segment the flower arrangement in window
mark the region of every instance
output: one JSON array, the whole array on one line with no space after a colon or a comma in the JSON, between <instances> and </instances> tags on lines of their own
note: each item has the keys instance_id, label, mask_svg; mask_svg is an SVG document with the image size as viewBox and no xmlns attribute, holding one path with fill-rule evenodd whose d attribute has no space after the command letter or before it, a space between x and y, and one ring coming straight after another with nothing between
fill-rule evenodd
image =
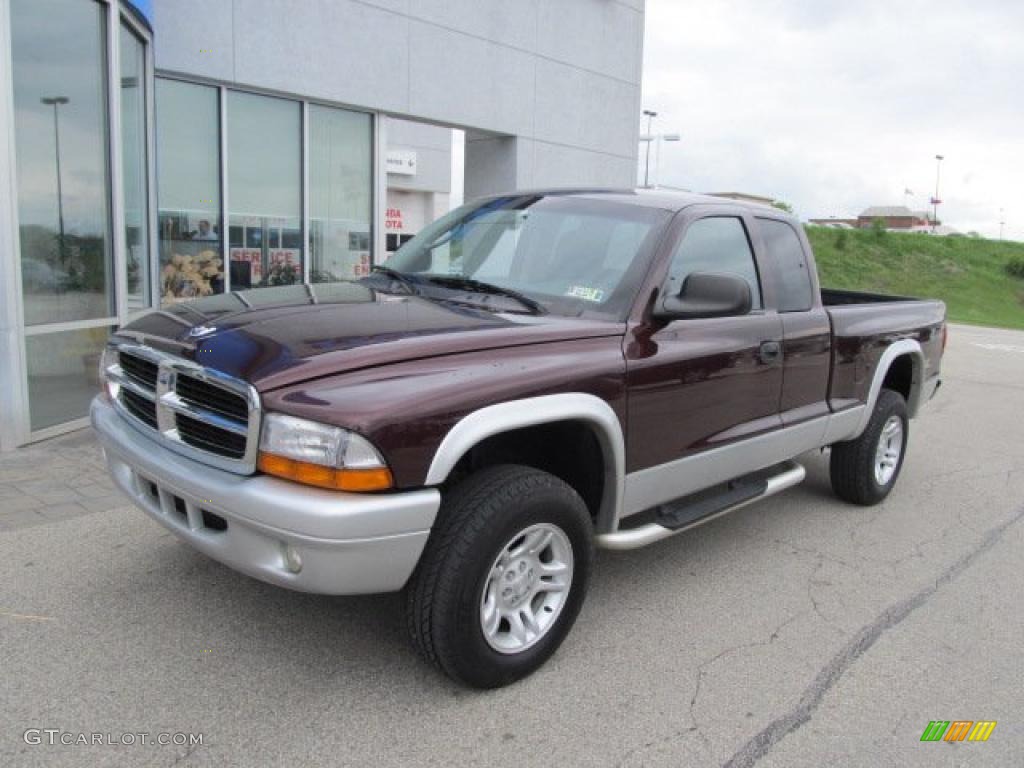
<instances>
[{"instance_id":1,"label":"flower arrangement in window","mask_svg":"<svg viewBox=\"0 0 1024 768\"><path fill-rule=\"evenodd\" d=\"M301 281L301 277L297 268L294 264L286 262L280 262L272 265L265 282L266 286L277 286L294 284Z\"/></svg>"},{"instance_id":2,"label":"flower arrangement in window","mask_svg":"<svg viewBox=\"0 0 1024 768\"><path fill-rule=\"evenodd\" d=\"M193 255L173 254L169 262L164 266L161 276L161 293L164 303L179 300L197 298L215 293L222 278L223 261L216 251L207 249Z\"/></svg>"}]
</instances>

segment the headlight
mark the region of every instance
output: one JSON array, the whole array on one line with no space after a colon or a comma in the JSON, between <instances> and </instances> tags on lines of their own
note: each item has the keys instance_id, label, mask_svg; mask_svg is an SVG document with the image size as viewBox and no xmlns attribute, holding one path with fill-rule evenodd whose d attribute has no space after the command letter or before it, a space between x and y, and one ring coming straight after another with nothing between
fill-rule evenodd
<instances>
[{"instance_id":1,"label":"headlight","mask_svg":"<svg viewBox=\"0 0 1024 768\"><path fill-rule=\"evenodd\" d=\"M262 429L258 467L263 472L306 484L333 489L351 491L376 491L392 487L393 479L390 470L374 446L361 436L341 428L281 414L271 413L265 416Z\"/></svg>"},{"instance_id":2,"label":"headlight","mask_svg":"<svg viewBox=\"0 0 1024 768\"><path fill-rule=\"evenodd\" d=\"M119 392L119 384L109 378L107 370L119 364L118 352L115 347L104 347L100 357L98 376L101 388L101 393L106 396L108 400L115 400Z\"/></svg>"}]
</instances>

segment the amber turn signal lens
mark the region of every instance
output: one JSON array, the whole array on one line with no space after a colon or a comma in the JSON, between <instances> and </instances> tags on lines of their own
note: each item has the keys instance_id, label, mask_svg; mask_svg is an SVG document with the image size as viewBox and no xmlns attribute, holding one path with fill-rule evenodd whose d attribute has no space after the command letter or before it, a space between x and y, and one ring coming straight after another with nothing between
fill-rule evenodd
<instances>
[{"instance_id":1,"label":"amber turn signal lens","mask_svg":"<svg viewBox=\"0 0 1024 768\"><path fill-rule=\"evenodd\" d=\"M258 469L268 474L304 484L335 490L359 492L385 490L392 487L393 479L390 471L386 468L356 469L336 469L306 462L297 461L269 453L259 453L257 465Z\"/></svg>"}]
</instances>

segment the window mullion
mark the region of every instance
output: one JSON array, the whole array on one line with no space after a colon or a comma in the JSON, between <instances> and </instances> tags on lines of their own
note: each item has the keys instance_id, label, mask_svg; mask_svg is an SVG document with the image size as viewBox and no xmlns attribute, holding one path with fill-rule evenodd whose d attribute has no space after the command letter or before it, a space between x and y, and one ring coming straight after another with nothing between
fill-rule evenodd
<instances>
[{"instance_id":1,"label":"window mullion","mask_svg":"<svg viewBox=\"0 0 1024 768\"><path fill-rule=\"evenodd\" d=\"M148 228L149 296L145 306L156 307L161 306L161 273L159 243L159 227L157 185L155 82L154 73L154 56L151 41L148 36L143 37L145 45L144 70L146 127L145 133L146 157L146 181L148 210L147 217Z\"/></svg>"},{"instance_id":2,"label":"window mullion","mask_svg":"<svg viewBox=\"0 0 1024 768\"><path fill-rule=\"evenodd\" d=\"M302 143L301 151L302 193L301 207L302 225L302 264L303 282L311 283L310 225L309 190L310 171L309 166L309 103L303 100L302 105L301 139Z\"/></svg>"},{"instance_id":3,"label":"window mullion","mask_svg":"<svg viewBox=\"0 0 1024 768\"><path fill-rule=\"evenodd\" d=\"M120 12L116 3L106 2L106 23L108 103L108 140L111 210L113 269L113 284L115 303L115 313L119 326L125 323L127 315L127 264L125 234L124 188L122 146L120 62L119 34L120 30Z\"/></svg>"},{"instance_id":4,"label":"window mullion","mask_svg":"<svg viewBox=\"0 0 1024 768\"><path fill-rule=\"evenodd\" d=\"M221 239L222 246L223 274L224 293L231 292L230 247L228 169L228 155L227 92L224 87L218 87L219 105L220 159Z\"/></svg>"}]
</instances>

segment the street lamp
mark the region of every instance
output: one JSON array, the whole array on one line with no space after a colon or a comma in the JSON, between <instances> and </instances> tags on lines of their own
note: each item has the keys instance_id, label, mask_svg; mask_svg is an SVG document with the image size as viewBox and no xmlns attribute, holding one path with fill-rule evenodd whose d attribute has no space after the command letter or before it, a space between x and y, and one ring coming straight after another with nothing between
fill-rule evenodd
<instances>
[{"instance_id":1,"label":"street lamp","mask_svg":"<svg viewBox=\"0 0 1024 768\"><path fill-rule=\"evenodd\" d=\"M65 235L62 196L62 181L60 161L59 120L58 107L69 103L69 98L65 96L53 96L51 97L42 97L40 101L45 105L53 107L55 144L56 170L58 205L59 233L59 248L61 264L66 264Z\"/></svg>"},{"instance_id":2,"label":"street lamp","mask_svg":"<svg viewBox=\"0 0 1024 768\"><path fill-rule=\"evenodd\" d=\"M935 194L932 201L933 207L932 233L934 234L936 230L938 220L937 217L937 207L940 202L939 195L939 187L941 163L944 159L944 156L936 153L935 158L937 162Z\"/></svg>"},{"instance_id":3,"label":"street lamp","mask_svg":"<svg viewBox=\"0 0 1024 768\"><path fill-rule=\"evenodd\" d=\"M651 142L650 137L653 118L659 114L655 111L643 109L643 115L647 117L647 136L648 134L645 161L644 187L649 187L649 171L650 149Z\"/></svg>"}]
</instances>

